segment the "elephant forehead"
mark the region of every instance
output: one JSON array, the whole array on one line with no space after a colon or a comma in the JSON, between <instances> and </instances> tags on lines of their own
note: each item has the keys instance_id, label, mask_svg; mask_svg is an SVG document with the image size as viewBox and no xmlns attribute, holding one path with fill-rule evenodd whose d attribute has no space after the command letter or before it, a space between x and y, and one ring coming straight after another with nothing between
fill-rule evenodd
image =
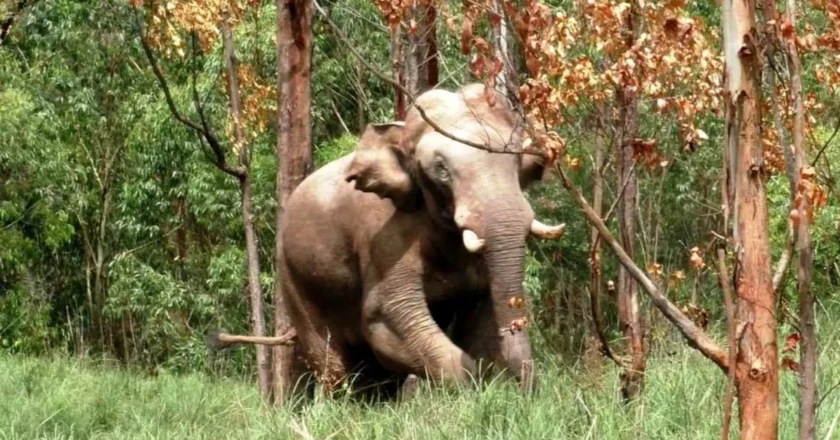
<instances>
[{"instance_id":1,"label":"elephant forehead","mask_svg":"<svg viewBox=\"0 0 840 440\"><path fill-rule=\"evenodd\" d=\"M423 131L415 142L419 150L425 150L431 148L449 151L459 151L475 153L487 153L482 150L457 141L446 134L458 139L482 145L492 150L503 151L517 150L521 145L521 138L514 128L500 124L489 124L467 119L463 119L445 123L438 124L445 134L441 133L430 127Z\"/></svg>"}]
</instances>

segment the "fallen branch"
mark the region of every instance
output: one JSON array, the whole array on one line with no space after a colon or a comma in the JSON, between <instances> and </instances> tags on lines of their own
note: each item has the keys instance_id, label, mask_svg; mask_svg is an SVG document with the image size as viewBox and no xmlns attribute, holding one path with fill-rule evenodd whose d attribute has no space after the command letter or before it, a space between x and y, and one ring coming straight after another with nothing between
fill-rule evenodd
<instances>
[{"instance_id":1,"label":"fallen branch","mask_svg":"<svg viewBox=\"0 0 840 440\"><path fill-rule=\"evenodd\" d=\"M556 163L555 167L560 176L564 187L583 211L589 223L597 228L605 243L609 245L621 263L639 284L650 298L652 302L677 328L687 341L689 345L699 350L704 356L712 361L727 373L729 369L729 360L727 354L683 313L660 292L656 286L627 254L600 218L586 200L579 189L569 178L560 165Z\"/></svg>"},{"instance_id":2,"label":"fallen branch","mask_svg":"<svg viewBox=\"0 0 840 440\"><path fill-rule=\"evenodd\" d=\"M220 350L228 348L235 344L245 344L270 346L293 345L297 336L296 332L294 328L290 328L286 333L280 336L248 336L228 334L217 330L207 335L205 339L205 345L212 350Z\"/></svg>"}]
</instances>

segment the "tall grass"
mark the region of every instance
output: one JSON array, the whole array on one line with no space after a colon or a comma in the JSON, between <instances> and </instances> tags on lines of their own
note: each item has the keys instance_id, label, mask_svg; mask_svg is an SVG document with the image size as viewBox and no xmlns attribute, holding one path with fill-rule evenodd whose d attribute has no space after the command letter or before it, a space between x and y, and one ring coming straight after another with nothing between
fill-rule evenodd
<instances>
[{"instance_id":1,"label":"tall grass","mask_svg":"<svg viewBox=\"0 0 840 440\"><path fill-rule=\"evenodd\" d=\"M222 378L201 374L148 376L74 357L33 358L0 355L0 439L154 439L449 439L714 439L720 436L724 376L712 364L687 347L679 346L673 354L650 359L643 401L631 407L622 406L618 392L618 371L607 363L597 361L595 366L568 365L551 357L540 362L541 379L533 397L523 397L512 383L503 380L459 389L431 389L422 385L417 395L406 403L365 403L346 397L300 401L284 409L265 408L252 382ZM820 328L819 385L824 393L840 381L840 333L836 328ZM796 438L797 410L797 379L794 373L782 372L782 414L780 439ZM826 394L819 410L819 439L825 438L833 420L840 416L840 389ZM834 438L840 438L840 425L834 430ZM823 324L830 323L830 317L824 315Z\"/></svg>"}]
</instances>

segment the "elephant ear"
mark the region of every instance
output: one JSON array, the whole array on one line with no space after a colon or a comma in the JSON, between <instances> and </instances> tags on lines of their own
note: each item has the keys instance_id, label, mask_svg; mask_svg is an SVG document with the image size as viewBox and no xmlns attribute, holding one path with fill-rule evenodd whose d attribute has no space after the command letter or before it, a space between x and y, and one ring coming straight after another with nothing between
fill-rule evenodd
<instances>
[{"instance_id":1,"label":"elephant ear","mask_svg":"<svg viewBox=\"0 0 840 440\"><path fill-rule=\"evenodd\" d=\"M519 175L520 185L522 189L529 187L532 183L543 180L545 173L544 158L533 154L523 154L522 156Z\"/></svg>"},{"instance_id":2,"label":"elephant ear","mask_svg":"<svg viewBox=\"0 0 840 440\"><path fill-rule=\"evenodd\" d=\"M397 206L401 206L411 199L415 189L409 169L409 154L404 149L402 140L405 129L403 122L391 122L380 124L369 124L362 135L352 161L345 172L345 181L350 182L355 182L355 189L362 191L376 194L381 198L390 198Z\"/></svg>"}]
</instances>

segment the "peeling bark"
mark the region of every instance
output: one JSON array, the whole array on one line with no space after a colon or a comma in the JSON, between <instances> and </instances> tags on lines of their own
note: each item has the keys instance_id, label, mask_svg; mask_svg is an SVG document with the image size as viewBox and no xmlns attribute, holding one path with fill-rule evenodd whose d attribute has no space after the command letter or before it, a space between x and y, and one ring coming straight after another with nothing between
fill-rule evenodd
<instances>
[{"instance_id":1,"label":"peeling bark","mask_svg":"<svg viewBox=\"0 0 840 440\"><path fill-rule=\"evenodd\" d=\"M496 89L513 104L519 102L519 85L516 72L515 53L509 40L510 28L505 16L504 5L501 0L494 0L494 13L501 16L498 25L493 26L495 56L502 61L503 65L502 71L498 74L495 80Z\"/></svg>"},{"instance_id":2,"label":"peeling bark","mask_svg":"<svg viewBox=\"0 0 840 440\"><path fill-rule=\"evenodd\" d=\"M277 207L275 223L275 280L274 287L275 333L278 337L288 334L292 330L282 292L283 256L282 226L286 203L292 192L313 168L312 156L310 115L311 99L312 9L310 2L303 0L277 0L277 69L278 109L276 159L277 163L276 182L276 193ZM295 368L294 347L290 345L274 346L273 358L274 376L274 388L273 399L276 404L286 400L294 383Z\"/></svg>"},{"instance_id":3,"label":"peeling bark","mask_svg":"<svg viewBox=\"0 0 840 440\"><path fill-rule=\"evenodd\" d=\"M746 1L724 0L725 73L727 81L727 100L734 104L734 128L730 154L734 192L734 219L733 240L735 247L736 264L734 277L740 333L737 338L738 350L735 367L738 390L740 436L741 440L778 438L778 421L779 409L777 327L774 311L775 305L769 244L768 213L765 185L766 174L763 167L760 64L759 54L763 52L753 26L755 22L755 1Z\"/></svg>"}]
</instances>

